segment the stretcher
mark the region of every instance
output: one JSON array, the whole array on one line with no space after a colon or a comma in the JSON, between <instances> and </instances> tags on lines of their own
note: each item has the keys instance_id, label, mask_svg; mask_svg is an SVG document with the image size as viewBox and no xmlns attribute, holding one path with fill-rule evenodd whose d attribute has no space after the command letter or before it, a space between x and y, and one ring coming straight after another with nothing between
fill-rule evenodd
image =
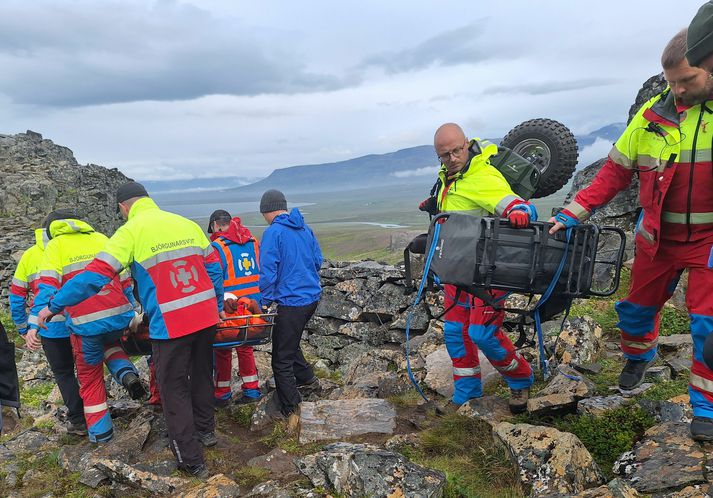
<instances>
[{"instance_id":1,"label":"stretcher","mask_svg":"<svg viewBox=\"0 0 713 498\"><path fill-rule=\"evenodd\" d=\"M219 322L214 338L213 349L226 349L243 346L255 346L270 343L276 314L262 311L255 301L242 298L236 301L229 299L225 300L225 309L229 319ZM152 354L148 322L144 320L133 330L127 329L120 341L121 346L128 356L147 355Z\"/></svg>"}]
</instances>

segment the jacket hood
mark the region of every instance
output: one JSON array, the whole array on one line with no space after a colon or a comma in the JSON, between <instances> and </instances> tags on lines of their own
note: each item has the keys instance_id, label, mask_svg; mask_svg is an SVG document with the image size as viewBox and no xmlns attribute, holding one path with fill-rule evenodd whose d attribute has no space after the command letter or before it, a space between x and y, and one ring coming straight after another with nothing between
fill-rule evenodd
<instances>
[{"instance_id":1,"label":"jacket hood","mask_svg":"<svg viewBox=\"0 0 713 498\"><path fill-rule=\"evenodd\" d=\"M134 202L129 211L128 216L129 220L138 214L148 210L155 209L159 209L158 205L149 197L143 197Z\"/></svg>"},{"instance_id":2,"label":"jacket hood","mask_svg":"<svg viewBox=\"0 0 713 498\"><path fill-rule=\"evenodd\" d=\"M210 238L213 242L216 238L221 237L225 238L238 244L245 244L252 238L252 234L248 228L243 225L239 217L233 217L227 231L219 231L212 233Z\"/></svg>"},{"instance_id":3,"label":"jacket hood","mask_svg":"<svg viewBox=\"0 0 713 498\"><path fill-rule=\"evenodd\" d=\"M282 214L274 218L273 222L288 227L295 229L303 229L305 225L304 219L300 212L298 208L293 208L289 214Z\"/></svg>"},{"instance_id":4,"label":"jacket hood","mask_svg":"<svg viewBox=\"0 0 713 498\"><path fill-rule=\"evenodd\" d=\"M62 219L53 221L50 225L49 230L52 238L66 234L77 233L89 233L94 232L93 227L87 223L87 222L75 219Z\"/></svg>"},{"instance_id":5,"label":"jacket hood","mask_svg":"<svg viewBox=\"0 0 713 498\"><path fill-rule=\"evenodd\" d=\"M39 248L43 250L48 242L49 242L49 238L45 229L35 229L35 245Z\"/></svg>"}]
</instances>

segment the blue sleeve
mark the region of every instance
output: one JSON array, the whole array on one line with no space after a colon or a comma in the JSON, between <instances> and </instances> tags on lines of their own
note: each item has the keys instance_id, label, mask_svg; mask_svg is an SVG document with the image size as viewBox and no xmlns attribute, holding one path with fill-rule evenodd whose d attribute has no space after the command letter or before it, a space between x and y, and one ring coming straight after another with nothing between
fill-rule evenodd
<instances>
[{"instance_id":1,"label":"blue sleeve","mask_svg":"<svg viewBox=\"0 0 713 498\"><path fill-rule=\"evenodd\" d=\"M37 318L39 311L49 304L58 291L58 289L52 285L44 283L40 283L38 287L38 293L34 300L30 313L29 324L29 328L37 330L39 329L37 322Z\"/></svg>"},{"instance_id":2,"label":"blue sleeve","mask_svg":"<svg viewBox=\"0 0 713 498\"><path fill-rule=\"evenodd\" d=\"M216 295L217 304L219 312L222 312L224 303L223 271L219 262L211 262L205 261L205 268L213 284Z\"/></svg>"},{"instance_id":3,"label":"blue sleeve","mask_svg":"<svg viewBox=\"0 0 713 498\"><path fill-rule=\"evenodd\" d=\"M12 320L16 326L19 333L22 335L26 333L28 328L28 317L26 307L26 301L23 297L10 293L9 296L9 305L10 307Z\"/></svg>"},{"instance_id":4,"label":"blue sleeve","mask_svg":"<svg viewBox=\"0 0 713 498\"><path fill-rule=\"evenodd\" d=\"M68 281L57 293L49 303L49 309L54 313L58 313L68 306L77 304L98 293L105 285L111 281L111 278L92 271L85 270Z\"/></svg>"},{"instance_id":5,"label":"blue sleeve","mask_svg":"<svg viewBox=\"0 0 713 498\"><path fill-rule=\"evenodd\" d=\"M280 263L279 240L274 230L267 229L264 233L260 245L260 261L259 284L263 305L268 305L276 300L276 289L278 269Z\"/></svg>"},{"instance_id":6,"label":"blue sleeve","mask_svg":"<svg viewBox=\"0 0 713 498\"><path fill-rule=\"evenodd\" d=\"M320 246L318 241L316 237L312 231L313 245L313 254L315 265L316 270L319 272L324 261Z\"/></svg>"},{"instance_id":7,"label":"blue sleeve","mask_svg":"<svg viewBox=\"0 0 713 498\"><path fill-rule=\"evenodd\" d=\"M123 292L125 296L134 309L137 309L138 304L135 298L133 291L134 288L133 285L129 285L125 287L124 286Z\"/></svg>"}]
</instances>

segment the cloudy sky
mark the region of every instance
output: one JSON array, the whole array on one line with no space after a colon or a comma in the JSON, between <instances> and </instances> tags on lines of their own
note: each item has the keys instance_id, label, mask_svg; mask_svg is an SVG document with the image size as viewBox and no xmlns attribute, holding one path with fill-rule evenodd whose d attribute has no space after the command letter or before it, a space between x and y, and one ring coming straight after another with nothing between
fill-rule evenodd
<instances>
[{"instance_id":1,"label":"cloudy sky","mask_svg":"<svg viewBox=\"0 0 713 498\"><path fill-rule=\"evenodd\" d=\"M0 133L12 134L31 129L73 150L80 163L91 162L117 168L137 179L184 178L233 175L249 177L264 176L277 167L332 161L430 143L434 129L444 121L459 121L471 136L498 137L526 118L548 117L560 120L577 133L586 133L609 123L625 121L628 108L643 80L659 71L659 56L667 41L690 21L702 0L659 1L483 0L477 2L393 0L331 1L320 0L247 2L235 0L151 1L56 0L3 0L0 8Z\"/></svg>"}]
</instances>

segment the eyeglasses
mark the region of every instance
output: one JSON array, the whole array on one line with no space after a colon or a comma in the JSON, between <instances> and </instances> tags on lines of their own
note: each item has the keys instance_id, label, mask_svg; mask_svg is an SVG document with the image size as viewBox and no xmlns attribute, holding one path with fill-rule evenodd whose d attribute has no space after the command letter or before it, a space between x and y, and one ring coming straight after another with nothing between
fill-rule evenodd
<instances>
[{"instance_id":1,"label":"eyeglasses","mask_svg":"<svg viewBox=\"0 0 713 498\"><path fill-rule=\"evenodd\" d=\"M438 154L437 156L441 162L445 162L451 159L451 155L456 157L460 155L468 145L467 140L462 145L450 151L448 151L442 154Z\"/></svg>"}]
</instances>

